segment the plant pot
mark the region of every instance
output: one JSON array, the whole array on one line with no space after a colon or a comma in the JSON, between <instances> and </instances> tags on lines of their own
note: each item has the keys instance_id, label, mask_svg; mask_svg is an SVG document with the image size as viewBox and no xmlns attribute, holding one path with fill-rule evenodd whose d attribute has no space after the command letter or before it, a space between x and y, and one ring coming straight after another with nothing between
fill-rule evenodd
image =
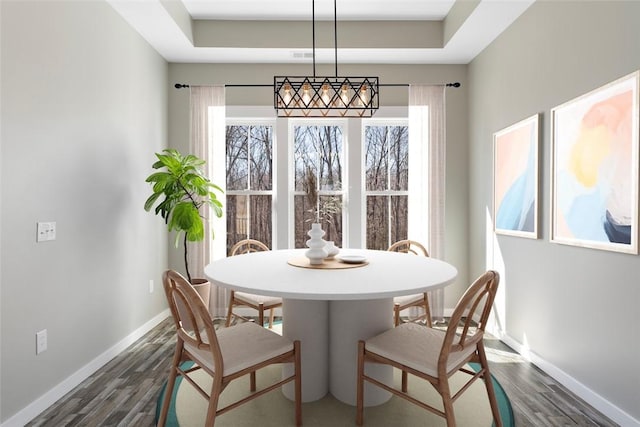
<instances>
[{"instance_id":1,"label":"plant pot","mask_svg":"<svg viewBox=\"0 0 640 427\"><path fill-rule=\"evenodd\" d=\"M210 296L210 291L211 287L210 282L206 279L199 278L195 278L192 282L192 286L200 296L204 303L205 307L209 308Z\"/></svg>"},{"instance_id":2,"label":"plant pot","mask_svg":"<svg viewBox=\"0 0 640 427\"><path fill-rule=\"evenodd\" d=\"M191 285L196 291L203 301L206 308L209 309L210 294L211 284L207 279L202 279L196 278L192 280ZM176 301L176 305L183 323L183 327L187 330L192 330L193 328L187 314L187 311L183 304L182 300L178 299Z\"/></svg>"}]
</instances>

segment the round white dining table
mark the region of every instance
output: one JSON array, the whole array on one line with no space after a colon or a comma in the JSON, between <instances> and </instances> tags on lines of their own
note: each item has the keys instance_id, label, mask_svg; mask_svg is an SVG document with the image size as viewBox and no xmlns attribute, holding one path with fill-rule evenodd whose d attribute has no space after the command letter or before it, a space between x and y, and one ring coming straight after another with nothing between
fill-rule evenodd
<instances>
[{"instance_id":1,"label":"round white dining table","mask_svg":"<svg viewBox=\"0 0 640 427\"><path fill-rule=\"evenodd\" d=\"M256 252L217 260L205 267L205 275L213 284L238 291L283 298L283 336L301 341L302 387L302 401L307 402L321 399L329 392L340 401L352 405L356 403L357 341L369 338L393 327L392 318L393 297L419 293L444 287L453 282L457 275L456 268L441 260L395 252L357 249L343 249L337 257L348 255L365 257L367 262L363 265L353 264L350 268L328 269L307 268L291 265L288 261L304 259L305 249ZM390 398L390 393L365 382L365 406L380 405ZM393 373L389 367L369 364L366 371L388 385L392 383ZM293 398L293 385L289 383L282 387L286 397ZM285 374L291 370L292 366L284 366Z\"/></svg>"}]
</instances>

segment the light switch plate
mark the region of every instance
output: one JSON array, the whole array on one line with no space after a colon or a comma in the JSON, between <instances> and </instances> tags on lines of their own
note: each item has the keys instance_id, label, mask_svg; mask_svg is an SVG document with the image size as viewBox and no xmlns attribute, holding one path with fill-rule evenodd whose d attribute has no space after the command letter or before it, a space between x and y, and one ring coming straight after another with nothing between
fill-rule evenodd
<instances>
[{"instance_id":1,"label":"light switch plate","mask_svg":"<svg viewBox=\"0 0 640 427\"><path fill-rule=\"evenodd\" d=\"M45 329L36 333L36 355L41 353L47 350L47 330Z\"/></svg>"}]
</instances>

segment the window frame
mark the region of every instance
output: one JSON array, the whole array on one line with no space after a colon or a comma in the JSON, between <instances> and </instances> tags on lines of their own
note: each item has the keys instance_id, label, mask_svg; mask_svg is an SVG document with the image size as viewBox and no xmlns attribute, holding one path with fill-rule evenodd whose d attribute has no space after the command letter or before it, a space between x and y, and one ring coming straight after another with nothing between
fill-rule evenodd
<instances>
[{"instance_id":1,"label":"window frame","mask_svg":"<svg viewBox=\"0 0 640 427\"><path fill-rule=\"evenodd\" d=\"M363 148L361 155L361 166L362 184L361 188L362 196L362 210L361 215L364 219L362 226L363 231L362 238L363 247L366 247L368 235L368 229L366 221L367 207L367 196L388 196L387 205L390 203L390 196L407 196L408 202L408 210L411 210L411 192L410 177L408 183L407 190L374 190L370 191L366 189L366 169L365 152L364 148L366 143L366 127L407 127L407 132L410 133L409 118L408 117L384 118L368 118L362 119L361 132L361 145ZM412 153L411 146L411 140L407 134L408 142L408 166L410 171L412 166L411 157ZM412 214L408 213L407 221L408 239L411 235L410 219ZM390 245L395 242L391 242L391 228L389 227L387 239ZM389 178L389 174L387 174L387 182ZM391 186L387 184L387 189Z\"/></svg>"}]
</instances>

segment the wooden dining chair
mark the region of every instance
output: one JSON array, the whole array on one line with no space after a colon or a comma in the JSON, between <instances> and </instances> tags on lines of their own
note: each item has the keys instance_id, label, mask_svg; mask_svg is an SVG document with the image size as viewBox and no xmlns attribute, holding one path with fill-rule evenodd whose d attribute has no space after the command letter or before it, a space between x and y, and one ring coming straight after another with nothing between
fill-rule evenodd
<instances>
[{"instance_id":1,"label":"wooden dining chair","mask_svg":"<svg viewBox=\"0 0 640 427\"><path fill-rule=\"evenodd\" d=\"M416 294L394 297L394 305L393 309L394 317L394 325L397 326L401 323L400 313L405 310L414 307L424 310L424 314L419 315L408 319L412 322L418 322L424 320L429 327L432 327L432 318L429 303L428 292L419 294ZM422 256L429 257L429 253L425 247L417 241L409 240L401 240L391 245L388 249L388 251L407 253Z\"/></svg>"},{"instance_id":2,"label":"wooden dining chair","mask_svg":"<svg viewBox=\"0 0 640 427\"><path fill-rule=\"evenodd\" d=\"M242 323L232 327L216 330L207 308L200 297L184 277L170 269L163 274L163 285L177 332L177 341L158 423L160 427L165 426L176 380L178 375L189 382L209 402L206 418L205 427L213 427L216 417L268 392L272 391L289 382L294 381L295 419L296 426L301 425L301 381L300 342L289 340L252 322ZM267 366L282 363L293 363L293 374L256 392L256 371ZM219 396L230 382L248 374L250 375L250 388L251 394L222 408L218 409ZM210 390L204 390L189 375L200 368L212 377L212 385ZM186 309L178 312L177 301L181 302ZM183 363L189 361L194 362L191 368L185 368ZM188 323L196 327L184 326ZM187 318L191 322L183 322Z\"/></svg>"},{"instance_id":3,"label":"wooden dining chair","mask_svg":"<svg viewBox=\"0 0 640 427\"><path fill-rule=\"evenodd\" d=\"M230 326L233 317L240 318L244 320L249 320L233 311L235 307L250 307L258 312L258 321L261 326L264 326L264 312L269 310L269 329L273 328L274 314L275 308L282 307L282 298L239 292L231 290L229 304L226 326ZM265 244L257 240L251 239L246 239L238 242L230 249L230 256L262 251L267 251L270 249Z\"/></svg>"},{"instance_id":4,"label":"wooden dining chair","mask_svg":"<svg viewBox=\"0 0 640 427\"><path fill-rule=\"evenodd\" d=\"M414 323L404 323L383 333L358 343L357 392L356 425L362 425L364 408L364 381L369 382L440 416L446 419L448 427L456 427L453 404L476 379L482 378L485 384L495 425L501 427L502 425L483 342L485 328L499 284L499 273L489 270L479 277L466 291L457 304L446 330L425 327ZM427 381L440 393L443 403L443 411L416 399L408 394L406 389L397 389L365 375L365 363L385 364L409 373ZM454 392L450 389L449 378L457 372L463 372L471 377L463 386ZM465 365L470 362L478 362L481 368L476 372Z\"/></svg>"}]
</instances>

